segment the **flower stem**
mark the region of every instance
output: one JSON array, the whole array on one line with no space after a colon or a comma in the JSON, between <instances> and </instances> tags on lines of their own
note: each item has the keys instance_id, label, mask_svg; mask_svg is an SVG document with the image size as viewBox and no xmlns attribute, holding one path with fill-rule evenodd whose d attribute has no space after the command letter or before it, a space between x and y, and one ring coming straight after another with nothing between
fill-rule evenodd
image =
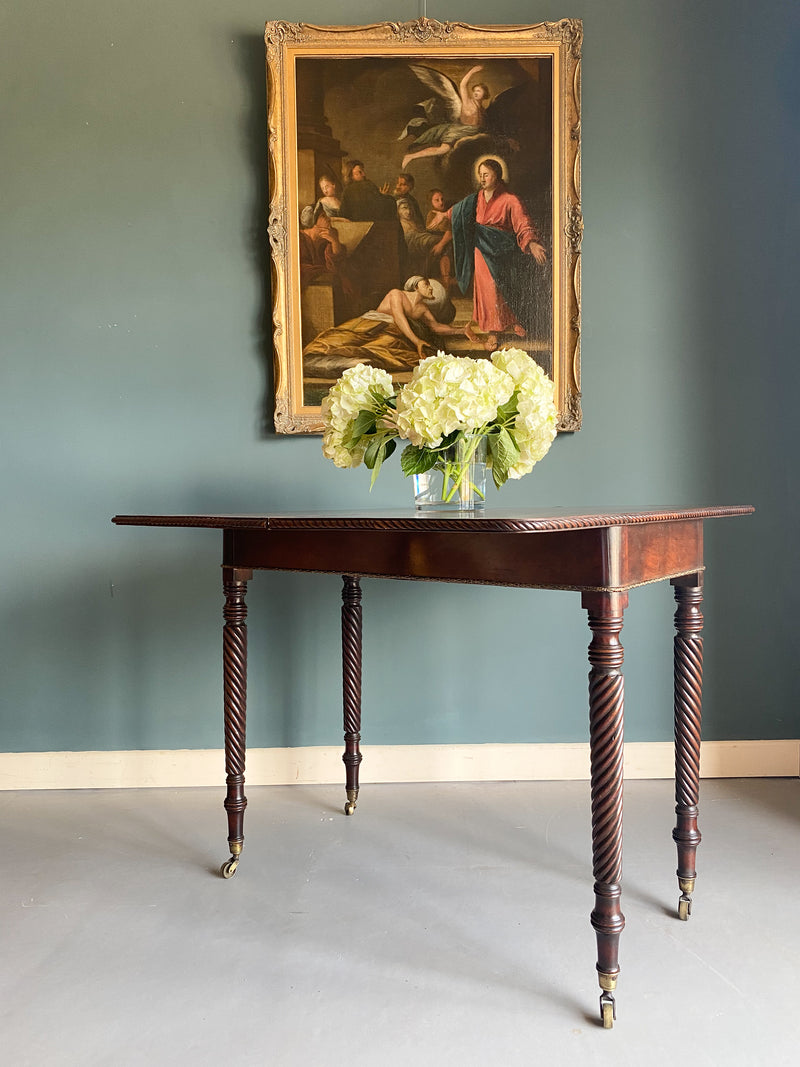
<instances>
[{"instance_id":1,"label":"flower stem","mask_svg":"<svg viewBox=\"0 0 800 1067\"><path fill-rule=\"evenodd\" d=\"M450 471L451 465L446 463L442 494L443 502L450 503L458 490L460 501L468 501L470 497L470 489L475 489L474 485L468 477L467 473L472 459L483 436L479 433L475 433L458 441L454 447L458 458L457 462L452 464L453 472ZM453 487L448 492L447 485L447 479L449 475L453 480ZM475 490L477 495L484 499L484 495Z\"/></svg>"}]
</instances>

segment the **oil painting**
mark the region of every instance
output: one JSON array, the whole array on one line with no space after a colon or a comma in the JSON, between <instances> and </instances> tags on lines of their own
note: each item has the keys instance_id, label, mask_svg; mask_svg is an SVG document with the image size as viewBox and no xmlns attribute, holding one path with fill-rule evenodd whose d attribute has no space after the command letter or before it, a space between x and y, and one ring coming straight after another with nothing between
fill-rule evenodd
<instances>
[{"instance_id":1,"label":"oil painting","mask_svg":"<svg viewBox=\"0 0 800 1067\"><path fill-rule=\"evenodd\" d=\"M580 427L580 244L582 233L579 168L581 25L576 19L525 27L471 26L422 18L414 22L355 27L323 27L279 22L266 24L270 164L270 222L275 360L275 429L287 433L320 432L320 400L346 368L364 362L387 370L398 383L408 381L418 361L441 350L457 355L486 356L501 347L523 348L555 381L561 431Z\"/></svg>"}]
</instances>

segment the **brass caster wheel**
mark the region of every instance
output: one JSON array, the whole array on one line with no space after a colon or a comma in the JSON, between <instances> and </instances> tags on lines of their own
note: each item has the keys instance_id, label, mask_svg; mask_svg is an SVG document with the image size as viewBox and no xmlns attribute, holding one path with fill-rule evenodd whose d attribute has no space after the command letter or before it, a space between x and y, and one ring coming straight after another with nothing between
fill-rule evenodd
<instances>
[{"instance_id":1,"label":"brass caster wheel","mask_svg":"<svg viewBox=\"0 0 800 1067\"><path fill-rule=\"evenodd\" d=\"M220 872L221 876L225 879L230 879L235 873L239 863L239 857L233 857L221 865Z\"/></svg>"},{"instance_id":2,"label":"brass caster wheel","mask_svg":"<svg viewBox=\"0 0 800 1067\"><path fill-rule=\"evenodd\" d=\"M616 1007L614 998L609 994L605 993L600 996L600 1010L603 1029L612 1029L616 1017Z\"/></svg>"},{"instance_id":3,"label":"brass caster wheel","mask_svg":"<svg viewBox=\"0 0 800 1067\"><path fill-rule=\"evenodd\" d=\"M356 806L355 802L349 801L344 805L344 812L346 816L350 816L354 814Z\"/></svg>"},{"instance_id":4,"label":"brass caster wheel","mask_svg":"<svg viewBox=\"0 0 800 1067\"><path fill-rule=\"evenodd\" d=\"M678 916L680 920L687 921L691 913L691 908L692 902L690 898L683 896L679 899L678 906Z\"/></svg>"}]
</instances>

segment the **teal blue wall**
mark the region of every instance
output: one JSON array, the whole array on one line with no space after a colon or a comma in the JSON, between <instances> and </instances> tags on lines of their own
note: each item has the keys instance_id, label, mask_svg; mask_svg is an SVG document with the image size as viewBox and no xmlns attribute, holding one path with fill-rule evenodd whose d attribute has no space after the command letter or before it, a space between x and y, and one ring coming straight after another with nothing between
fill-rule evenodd
<instances>
[{"instance_id":1,"label":"teal blue wall","mask_svg":"<svg viewBox=\"0 0 800 1067\"><path fill-rule=\"evenodd\" d=\"M0 35L2 131L0 481L0 744L9 750L217 747L221 742L219 536L214 533L113 528L114 512L233 512L368 502L365 473L335 470L321 455L319 439L265 435L262 414L271 381L265 218L267 204L262 24L269 17L330 23L332 8L318 0L175 0L11 2ZM721 739L800 736L795 636L798 580L796 478L798 159L797 3L708 1L598 0L554 4L496 0L489 13L498 24L571 16L585 19L583 131L583 430L561 438L531 476L503 490L502 504L755 503L757 516L708 526L706 737ZM365 740L376 743L585 740L587 627L577 595L365 581ZM339 743L339 579L297 575L259 575L251 586L249 743L260 746ZM634 591L625 627L628 739L670 738L672 601L668 586ZM420 3L339 3L335 21L414 18ZM410 490L395 467L383 472L370 501L380 508L408 500ZM489 8L475 0L439 0L427 14L484 23Z\"/></svg>"}]
</instances>

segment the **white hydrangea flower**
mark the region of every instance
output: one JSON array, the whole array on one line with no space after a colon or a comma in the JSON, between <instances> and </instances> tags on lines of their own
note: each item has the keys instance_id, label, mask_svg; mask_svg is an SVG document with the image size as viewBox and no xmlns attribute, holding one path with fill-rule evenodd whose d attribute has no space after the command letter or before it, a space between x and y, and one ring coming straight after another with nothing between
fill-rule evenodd
<instances>
[{"instance_id":1,"label":"white hydrangea flower","mask_svg":"<svg viewBox=\"0 0 800 1067\"><path fill-rule=\"evenodd\" d=\"M510 478L521 479L547 453L558 431L553 382L527 353L521 349L509 348L494 352L490 360L455 356L442 352L418 363L407 386L397 395L396 410L378 403L371 389L386 398L394 396L393 382L388 372L362 363L346 370L322 402L323 432L322 453L341 469L361 465L368 443L350 444L354 421L362 411L381 412L379 427L397 434L419 448L437 448L445 437L457 431L464 433L486 431L496 422L498 409L516 395L516 411L501 420L511 428L520 453L517 463L507 471Z\"/></svg>"},{"instance_id":2,"label":"white hydrangea flower","mask_svg":"<svg viewBox=\"0 0 800 1067\"><path fill-rule=\"evenodd\" d=\"M518 391L518 414L515 421L514 436L520 451L520 459L509 471L509 478L518 479L530 472L535 464L547 453L557 433L557 412L554 400L554 384L538 364L523 350L510 348L495 352L492 356L492 362L512 377Z\"/></svg>"},{"instance_id":3,"label":"white hydrangea flower","mask_svg":"<svg viewBox=\"0 0 800 1067\"><path fill-rule=\"evenodd\" d=\"M509 399L514 390L514 379L488 360L454 356L440 351L437 355L421 361L414 370L411 380L400 392L397 402L397 423L399 435L419 447L437 447L443 438L456 430L472 431L480 429L496 417L497 409Z\"/></svg>"},{"instance_id":4,"label":"white hydrangea flower","mask_svg":"<svg viewBox=\"0 0 800 1067\"><path fill-rule=\"evenodd\" d=\"M346 370L322 401L321 408L324 428L322 446L323 455L334 462L337 467L346 468L357 467L362 461L367 447L366 443L350 448L344 446L343 442L349 434L350 427L360 411L374 407L375 401L369 390L376 387L385 398L393 395L394 389L390 373L382 369L363 364L359 364Z\"/></svg>"},{"instance_id":5,"label":"white hydrangea flower","mask_svg":"<svg viewBox=\"0 0 800 1067\"><path fill-rule=\"evenodd\" d=\"M504 348L494 352L491 357L492 363L509 374L517 385L531 374L541 370L538 365L524 350L515 348Z\"/></svg>"}]
</instances>

